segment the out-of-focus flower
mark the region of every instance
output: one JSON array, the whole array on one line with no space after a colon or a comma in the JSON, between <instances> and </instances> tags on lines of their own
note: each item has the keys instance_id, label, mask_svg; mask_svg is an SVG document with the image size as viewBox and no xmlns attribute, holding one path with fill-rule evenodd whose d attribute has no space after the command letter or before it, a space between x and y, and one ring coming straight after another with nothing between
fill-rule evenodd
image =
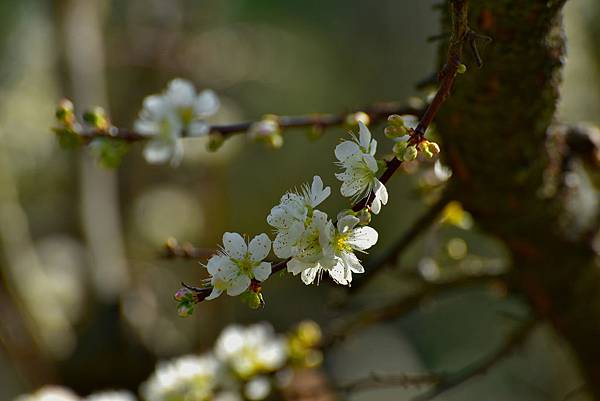
<instances>
[{"instance_id":1,"label":"out-of-focus flower","mask_svg":"<svg viewBox=\"0 0 600 401\"><path fill-rule=\"evenodd\" d=\"M266 398L270 394L271 390L271 382L267 377L263 376L258 376L249 381L244 387L244 394L248 400L262 400Z\"/></svg>"},{"instance_id":2,"label":"out-of-focus flower","mask_svg":"<svg viewBox=\"0 0 600 401\"><path fill-rule=\"evenodd\" d=\"M170 82L166 91L162 94L149 96L144 99L143 108L134 126L139 134L151 137L143 152L147 161L151 163L163 163L170 160L172 165L177 165L181 160L183 153L183 147L181 141L181 136L200 136L207 135L210 129L205 119L217 111L220 104L219 99L213 91L207 89L197 94L194 87L189 81L181 79L175 79Z\"/></svg>"},{"instance_id":3,"label":"out-of-focus flower","mask_svg":"<svg viewBox=\"0 0 600 401\"><path fill-rule=\"evenodd\" d=\"M271 239L264 233L254 237L248 245L240 234L227 232L223 236L223 249L218 254L211 257L206 266L211 277L210 282L213 287L211 294L205 299L209 300L216 298L225 290L229 296L236 296L241 294L250 286L251 280L265 281L271 275L271 264L263 261L269 253L271 248Z\"/></svg>"},{"instance_id":4,"label":"out-of-focus flower","mask_svg":"<svg viewBox=\"0 0 600 401\"><path fill-rule=\"evenodd\" d=\"M227 327L222 333L218 339L215 346L215 353L217 357L225 363L241 378L246 379L258 374L272 372L283 366L287 358L287 346L284 338L275 334L271 326L265 323L252 325L246 328L235 325Z\"/></svg>"},{"instance_id":5,"label":"out-of-focus flower","mask_svg":"<svg viewBox=\"0 0 600 401\"><path fill-rule=\"evenodd\" d=\"M219 380L220 363L212 355L196 356L189 355L167 362L160 363L154 373L140 388L140 392L145 401L162 401L183 400L206 401L211 400L213 396L213 392Z\"/></svg>"},{"instance_id":6,"label":"out-of-focus flower","mask_svg":"<svg viewBox=\"0 0 600 401\"><path fill-rule=\"evenodd\" d=\"M76 395L70 390L62 387L54 386L47 386L40 389L33 393L17 397L14 401L80 401L80 398Z\"/></svg>"},{"instance_id":7,"label":"out-of-focus flower","mask_svg":"<svg viewBox=\"0 0 600 401\"><path fill-rule=\"evenodd\" d=\"M136 401L136 397L128 391L106 391L92 394L83 399L85 401Z\"/></svg>"}]
</instances>

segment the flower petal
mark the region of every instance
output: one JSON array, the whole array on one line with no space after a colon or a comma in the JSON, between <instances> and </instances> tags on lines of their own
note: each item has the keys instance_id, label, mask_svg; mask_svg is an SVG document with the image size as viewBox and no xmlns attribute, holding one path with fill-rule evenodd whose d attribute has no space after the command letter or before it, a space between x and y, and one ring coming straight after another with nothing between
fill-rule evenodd
<instances>
[{"instance_id":1,"label":"flower petal","mask_svg":"<svg viewBox=\"0 0 600 401\"><path fill-rule=\"evenodd\" d=\"M254 278L259 281L264 281L271 275L272 269L271 263L265 262L261 262L258 266L254 267L252 271L254 275Z\"/></svg>"},{"instance_id":2,"label":"flower petal","mask_svg":"<svg viewBox=\"0 0 600 401\"><path fill-rule=\"evenodd\" d=\"M224 255L213 255L208 261L206 266L208 272L211 276L218 275L222 276L231 271L237 268L235 264L230 260L230 258Z\"/></svg>"},{"instance_id":3,"label":"flower petal","mask_svg":"<svg viewBox=\"0 0 600 401\"><path fill-rule=\"evenodd\" d=\"M206 117L215 114L220 106L220 102L218 97L213 90L205 90L199 93L195 101L194 107L194 111L197 117Z\"/></svg>"},{"instance_id":4,"label":"flower petal","mask_svg":"<svg viewBox=\"0 0 600 401\"><path fill-rule=\"evenodd\" d=\"M365 250L376 244L378 238L378 234L376 230L371 227L365 226L354 229L348 238L348 244L352 246L352 248L359 250Z\"/></svg>"},{"instance_id":5,"label":"flower petal","mask_svg":"<svg viewBox=\"0 0 600 401\"><path fill-rule=\"evenodd\" d=\"M264 233L256 236L249 242L248 249L250 255L250 259L255 262L259 262L266 258L270 251L271 247L271 241L268 236Z\"/></svg>"},{"instance_id":6,"label":"flower petal","mask_svg":"<svg viewBox=\"0 0 600 401\"><path fill-rule=\"evenodd\" d=\"M346 285L348 284L347 275L347 270L344 266L343 264L338 262L334 267L328 270L328 272L330 276L335 282L339 284Z\"/></svg>"},{"instance_id":7,"label":"flower petal","mask_svg":"<svg viewBox=\"0 0 600 401\"><path fill-rule=\"evenodd\" d=\"M322 180L320 176L314 176L311 188L311 199L310 199L312 208L317 206L330 196L331 190L330 186L325 188Z\"/></svg>"},{"instance_id":8,"label":"flower petal","mask_svg":"<svg viewBox=\"0 0 600 401\"><path fill-rule=\"evenodd\" d=\"M227 290L227 294L230 296L235 296L239 295L245 291L250 285L251 281L249 277L243 274L239 274L235 279L230 282L230 285Z\"/></svg>"},{"instance_id":9,"label":"flower petal","mask_svg":"<svg viewBox=\"0 0 600 401\"><path fill-rule=\"evenodd\" d=\"M362 121L358 121L359 127L359 143L361 147L368 151L371 143L371 134L369 130L366 126Z\"/></svg>"},{"instance_id":10,"label":"flower petal","mask_svg":"<svg viewBox=\"0 0 600 401\"><path fill-rule=\"evenodd\" d=\"M341 162L343 162L350 157L355 154L360 152L359 146L355 142L349 141L344 141L336 146L335 151L335 155L337 159Z\"/></svg>"},{"instance_id":11,"label":"flower petal","mask_svg":"<svg viewBox=\"0 0 600 401\"><path fill-rule=\"evenodd\" d=\"M339 219L339 220L337 224L338 231L341 233L345 233L353 229L360 221L356 216L352 215L346 215Z\"/></svg>"},{"instance_id":12,"label":"flower petal","mask_svg":"<svg viewBox=\"0 0 600 401\"><path fill-rule=\"evenodd\" d=\"M190 107L193 103L196 96L196 92L194 86L190 81L178 78L171 81L168 86L166 93L166 97L171 104L176 107Z\"/></svg>"},{"instance_id":13,"label":"flower petal","mask_svg":"<svg viewBox=\"0 0 600 401\"><path fill-rule=\"evenodd\" d=\"M240 234L236 233L226 232L223 236L223 243L226 253L230 256L235 259L243 259L246 254L248 250L246 243Z\"/></svg>"},{"instance_id":14,"label":"flower petal","mask_svg":"<svg viewBox=\"0 0 600 401\"><path fill-rule=\"evenodd\" d=\"M216 289L218 288L213 287L213 288L210 294L204 299L209 300L211 300L216 298L222 294L222 290Z\"/></svg>"},{"instance_id":15,"label":"flower petal","mask_svg":"<svg viewBox=\"0 0 600 401\"><path fill-rule=\"evenodd\" d=\"M302 271L301 278L304 283L304 284L309 285L313 283L320 268L316 267L311 267L313 268L308 268Z\"/></svg>"},{"instance_id":16,"label":"flower petal","mask_svg":"<svg viewBox=\"0 0 600 401\"><path fill-rule=\"evenodd\" d=\"M204 121L193 121L188 124L186 131L188 137L199 137L207 135L210 129L210 126Z\"/></svg>"},{"instance_id":17,"label":"flower petal","mask_svg":"<svg viewBox=\"0 0 600 401\"><path fill-rule=\"evenodd\" d=\"M295 258L292 258L291 260L287 262L287 271L293 274L294 275L296 275L313 266L314 266L314 263L306 263L299 260Z\"/></svg>"},{"instance_id":18,"label":"flower petal","mask_svg":"<svg viewBox=\"0 0 600 401\"><path fill-rule=\"evenodd\" d=\"M173 154L174 148L173 144L160 139L156 139L148 142L144 149L143 154L145 159L148 163L155 164L159 164L167 162L171 158Z\"/></svg>"}]
</instances>

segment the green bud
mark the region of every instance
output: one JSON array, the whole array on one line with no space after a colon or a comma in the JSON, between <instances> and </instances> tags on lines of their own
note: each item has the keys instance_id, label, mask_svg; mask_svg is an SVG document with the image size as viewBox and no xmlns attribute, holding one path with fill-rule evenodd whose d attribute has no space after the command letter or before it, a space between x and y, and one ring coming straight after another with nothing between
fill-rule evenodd
<instances>
[{"instance_id":1,"label":"green bud","mask_svg":"<svg viewBox=\"0 0 600 401\"><path fill-rule=\"evenodd\" d=\"M364 208L357 213L356 216L359 220L359 224L363 225L367 225L370 224L371 220L371 215L370 211L366 208Z\"/></svg>"},{"instance_id":2,"label":"green bud","mask_svg":"<svg viewBox=\"0 0 600 401\"><path fill-rule=\"evenodd\" d=\"M457 73L460 74L464 74L467 70L467 69L466 65L461 63L461 64L458 65L457 69Z\"/></svg>"},{"instance_id":3,"label":"green bud","mask_svg":"<svg viewBox=\"0 0 600 401\"><path fill-rule=\"evenodd\" d=\"M70 100L66 99L62 99L59 103L56 110L55 115L58 121L66 126L71 126L75 121L74 108L73 104Z\"/></svg>"},{"instance_id":4,"label":"green bud","mask_svg":"<svg viewBox=\"0 0 600 401\"><path fill-rule=\"evenodd\" d=\"M434 142L429 142L428 148L429 146L429 151L435 155L440 153L440 148L438 144Z\"/></svg>"},{"instance_id":5,"label":"green bud","mask_svg":"<svg viewBox=\"0 0 600 401\"><path fill-rule=\"evenodd\" d=\"M192 315L193 313L194 307L193 303L185 302L186 301L182 302L178 305L177 312L180 317L188 317Z\"/></svg>"},{"instance_id":6,"label":"green bud","mask_svg":"<svg viewBox=\"0 0 600 401\"><path fill-rule=\"evenodd\" d=\"M406 128L404 127L397 126L393 125L389 126L388 126L384 129L384 133L386 137L391 139L394 138L400 137L406 135L408 132Z\"/></svg>"},{"instance_id":7,"label":"green bud","mask_svg":"<svg viewBox=\"0 0 600 401\"><path fill-rule=\"evenodd\" d=\"M413 145L414 146L408 146L404 151L402 156L402 160L405 161L411 161L416 159L418 154L417 148Z\"/></svg>"},{"instance_id":8,"label":"green bud","mask_svg":"<svg viewBox=\"0 0 600 401\"><path fill-rule=\"evenodd\" d=\"M105 111L100 107L94 107L93 109L88 111L84 112L83 116L83 120L89 125L97 129L104 130L108 129L108 120Z\"/></svg>"},{"instance_id":9,"label":"green bud","mask_svg":"<svg viewBox=\"0 0 600 401\"><path fill-rule=\"evenodd\" d=\"M267 141L267 145L273 149L278 149L282 147L284 142L283 136L279 133L276 133L268 137Z\"/></svg>"},{"instance_id":10,"label":"green bud","mask_svg":"<svg viewBox=\"0 0 600 401\"><path fill-rule=\"evenodd\" d=\"M208 151L213 152L217 151L224 143L225 139L224 135L219 132L215 132L217 133L213 133L209 134L207 146Z\"/></svg>"},{"instance_id":11,"label":"green bud","mask_svg":"<svg viewBox=\"0 0 600 401\"><path fill-rule=\"evenodd\" d=\"M261 291L254 291L250 290L245 292L241 296L242 302L247 303L248 307L255 310L263 307L265 303Z\"/></svg>"},{"instance_id":12,"label":"green bud","mask_svg":"<svg viewBox=\"0 0 600 401\"><path fill-rule=\"evenodd\" d=\"M62 148L66 150L70 149L74 149L80 146L82 142L80 136L76 132L71 129L67 128L54 128L53 130L57 136L59 144Z\"/></svg>"},{"instance_id":13,"label":"green bud","mask_svg":"<svg viewBox=\"0 0 600 401\"><path fill-rule=\"evenodd\" d=\"M403 158L404 153L408 146L408 143L405 141L400 141L395 144L393 148L393 151L396 156L397 157L402 160Z\"/></svg>"},{"instance_id":14,"label":"green bud","mask_svg":"<svg viewBox=\"0 0 600 401\"><path fill-rule=\"evenodd\" d=\"M401 116L396 114L391 114L393 115L389 115L387 121L392 125L398 127L405 127L404 120Z\"/></svg>"}]
</instances>

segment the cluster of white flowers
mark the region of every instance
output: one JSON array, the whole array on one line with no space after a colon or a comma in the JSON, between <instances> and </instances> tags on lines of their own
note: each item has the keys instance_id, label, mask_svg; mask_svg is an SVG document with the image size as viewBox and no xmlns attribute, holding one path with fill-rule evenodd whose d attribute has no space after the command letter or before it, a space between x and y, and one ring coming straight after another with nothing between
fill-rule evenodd
<instances>
[{"instance_id":1,"label":"cluster of white flowers","mask_svg":"<svg viewBox=\"0 0 600 401\"><path fill-rule=\"evenodd\" d=\"M137 401L134 395L127 391L106 391L92 394L84 398L79 397L69 389L57 386L47 386L42 388L31 394L23 395L16 398L15 401Z\"/></svg>"},{"instance_id":2,"label":"cluster of white flowers","mask_svg":"<svg viewBox=\"0 0 600 401\"><path fill-rule=\"evenodd\" d=\"M267 223L275 229L275 238L273 243L265 233L255 237L248 243L238 233L225 233L223 237L223 247L219 253L211 257L206 266L210 277L205 283L212 285L212 291L206 299L214 299L224 292L232 296L239 295L252 287L252 283L265 281L272 272L272 264L262 261L268 256L271 246L275 255L286 261L287 271L295 275L299 273L304 284L318 283L325 272L337 283L350 286L353 273L363 273L364 269L355 252L364 252L378 241L378 233L373 228L366 226L371 220L357 217L361 213L368 215L368 211L345 210L337 215L337 222L332 221L326 213L317 208L331 195L331 188L325 186L320 176L314 176L311 185L304 184L299 191L290 191L283 195L278 205L274 206L267 217ZM377 215L388 200L387 188L377 179L378 163L375 157L377 143L363 122L359 122L359 137L353 136L351 141L343 141L335 149L337 164L345 170L335 176L342 182L340 191L343 196L350 197L356 202L369 196L368 205L370 210Z\"/></svg>"},{"instance_id":3,"label":"cluster of white flowers","mask_svg":"<svg viewBox=\"0 0 600 401\"><path fill-rule=\"evenodd\" d=\"M200 356L185 356L172 361L159 364L156 371L141 387L141 393L145 401L192 400L196 401L217 400L228 401L245 400L262 400L270 394L272 387L270 374L282 368L288 361L288 348L284 337L276 335L270 325L263 323L244 327L235 325L227 327L217 340L214 351Z\"/></svg>"},{"instance_id":4,"label":"cluster of white flowers","mask_svg":"<svg viewBox=\"0 0 600 401\"><path fill-rule=\"evenodd\" d=\"M182 79L174 79L169 83L165 93L145 97L143 104L143 108L134 126L137 133L151 137L144 150L144 158L151 163L163 163L170 160L172 165L178 165L183 155L183 146L180 138L185 135L190 137L207 135L210 129L205 119L216 113L220 105L217 95L211 90L207 90L197 93L192 83Z\"/></svg>"},{"instance_id":5,"label":"cluster of white flowers","mask_svg":"<svg viewBox=\"0 0 600 401\"><path fill-rule=\"evenodd\" d=\"M201 355L187 355L168 361L160 362L154 372L140 387L140 398L145 401L225 401L262 400L268 397L276 387L286 385L277 379L276 372L290 372L296 367L314 367L314 354L321 337L319 327L314 322L302 322L291 332L284 336L276 333L268 323L259 323L245 327L237 325L232 325L225 328L218 338L213 349ZM95 393L83 398L79 397L69 389L56 386L48 386L26 395L20 396L13 401L136 401L136 397L128 391L107 391Z\"/></svg>"}]
</instances>

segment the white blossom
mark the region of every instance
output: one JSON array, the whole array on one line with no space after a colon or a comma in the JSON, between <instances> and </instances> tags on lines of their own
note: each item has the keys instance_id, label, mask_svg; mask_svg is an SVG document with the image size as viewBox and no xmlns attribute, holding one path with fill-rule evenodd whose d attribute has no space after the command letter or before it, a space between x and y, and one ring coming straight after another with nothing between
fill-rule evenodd
<instances>
[{"instance_id":1,"label":"white blossom","mask_svg":"<svg viewBox=\"0 0 600 401\"><path fill-rule=\"evenodd\" d=\"M31 394L23 395L16 398L15 401L78 401L81 399L70 390L62 387L56 386L48 386L44 387Z\"/></svg>"},{"instance_id":2,"label":"white blossom","mask_svg":"<svg viewBox=\"0 0 600 401\"><path fill-rule=\"evenodd\" d=\"M213 392L217 385L219 380L220 364L212 355L207 354L202 356L195 356L189 355L167 362L163 362L158 365L156 370L150 378L141 385L140 392L145 401L169 401L175 399L201 401L207 401L212 399Z\"/></svg>"},{"instance_id":3,"label":"white blossom","mask_svg":"<svg viewBox=\"0 0 600 401\"><path fill-rule=\"evenodd\" d=\"M262 400L266 398L270 394L271 390L271 382L267 377L263 376L257 376L248 382L244 387L244 394L248 400Z\"/></svg>"},{"instance_id":4,"label":"white blossom","mask_svg":"<svg viewBox=\"0 0 600 401\"><path fill-rule=\"evenodd\" d=\"M276 229L277 234L273 244L273 248L275 255L281 258L288 258L297 254L300 248L299 242L311 224L315 208L325 200L330 195L331 191L330 187L324 187L322 179L318 176L313 176L312 186L304 185L300 192L289 192L283 195L279 204L271 209L267 222Z\"/></svg>"},{"instance_id":5,"label":"white blossom","mask_svg":"<svg viewBox=\"0 0 600 401\"><path fill-rule=\"evenodd\" d=\"M241 379L247 379L257 374L272 372L283 366L287 358L287 346L284 338L275 334L270 324L263 323L249 326L245 328L237 325L229 326L222 332L215 345L215 353L218 358L229 366Z\"/></svg>"},{"instance_id":6,"label":"white blossom","mask_svg":"<svg viewBox=\"0 0 600 401\"><path fill-rule=\"evenodd\" d=\"M270 252L271 242L268 236L264 233L254 237L248 245L240 234L227 232L223 236L223 247L219 253L211 257L207 263L206 268L211 276L210 281L213 289L207 300L216 298L225 290L229 296L241 295L250 285L251 280L265 281L270 275L272 270L271 264L263 261Z\"/></svg>"},{"instance_id":7,"label":"white blossom","mask_svg":"<svg viewBox=\"0 0 600 401\"><path fill-rule=\"evenodd\" d=\"M220 105L218 97L213 91L207 90L197 93L192 83L182 79L175 79L170 82L166 91L162 94L149 96L144 99L143 108L134 125L136 132L152 138L145 147L144 154L147 161L151 163L163 163L170 160L172 165L177 165L183 156L182 136L202 136L208 134L210 128L205 119L216 112Z\"/></svg>"},{"instance_id":8,"label":"white blossom","mask_svg":"<svg viewBox=\"0 0 600 401\"><path fill-rule=\"evenodd\" d=\"M335 174L336 178L342 181L341 194L346 197L351 197L355 202L372 193L374 194L371 205L371 209L373 213L378 214L382 204L385 205L388 200L388 194L385 185L377 179L378 163L374 156L376 152L377 144L376 140L371 138L371 134L367 127L361 122L359 122L359 138L353 137L353 141L344 141L337 145L335 149L336 158L338 159L337 164L344 169L344 172Z\"/></svg>"},{"instance_id":9,"label":"white blossom","mask_svg":"<svg viewBox=\"0 0 600 401\"><path fill-rule=\"evenodd\" d=\"M330 220L320 234L320 241L323 255L318 266L312 267L303 271L302 278L306 284L310 284L317 279L318 281L323 273L327 272L334 281L340 284L349 285L352 280L352 273L364 273L364 268L354 251L364 251L374 245L378 239L378 233L373 228L365 226L361 227L356 227L360 220L356 217L352 215L345 215L338 220L337 229Z\"/></svg>"},{"instance_id":10,"label":"white blossom","mask_svg":"<svg viewBox=\"0 0 600 401\"><path fill-rule=\"evenodd\" d=\"M88 396L83 401L137 401L134 395L127 391L102 391L104 392L95 393Z\"/></svg>"}]
</instances>

